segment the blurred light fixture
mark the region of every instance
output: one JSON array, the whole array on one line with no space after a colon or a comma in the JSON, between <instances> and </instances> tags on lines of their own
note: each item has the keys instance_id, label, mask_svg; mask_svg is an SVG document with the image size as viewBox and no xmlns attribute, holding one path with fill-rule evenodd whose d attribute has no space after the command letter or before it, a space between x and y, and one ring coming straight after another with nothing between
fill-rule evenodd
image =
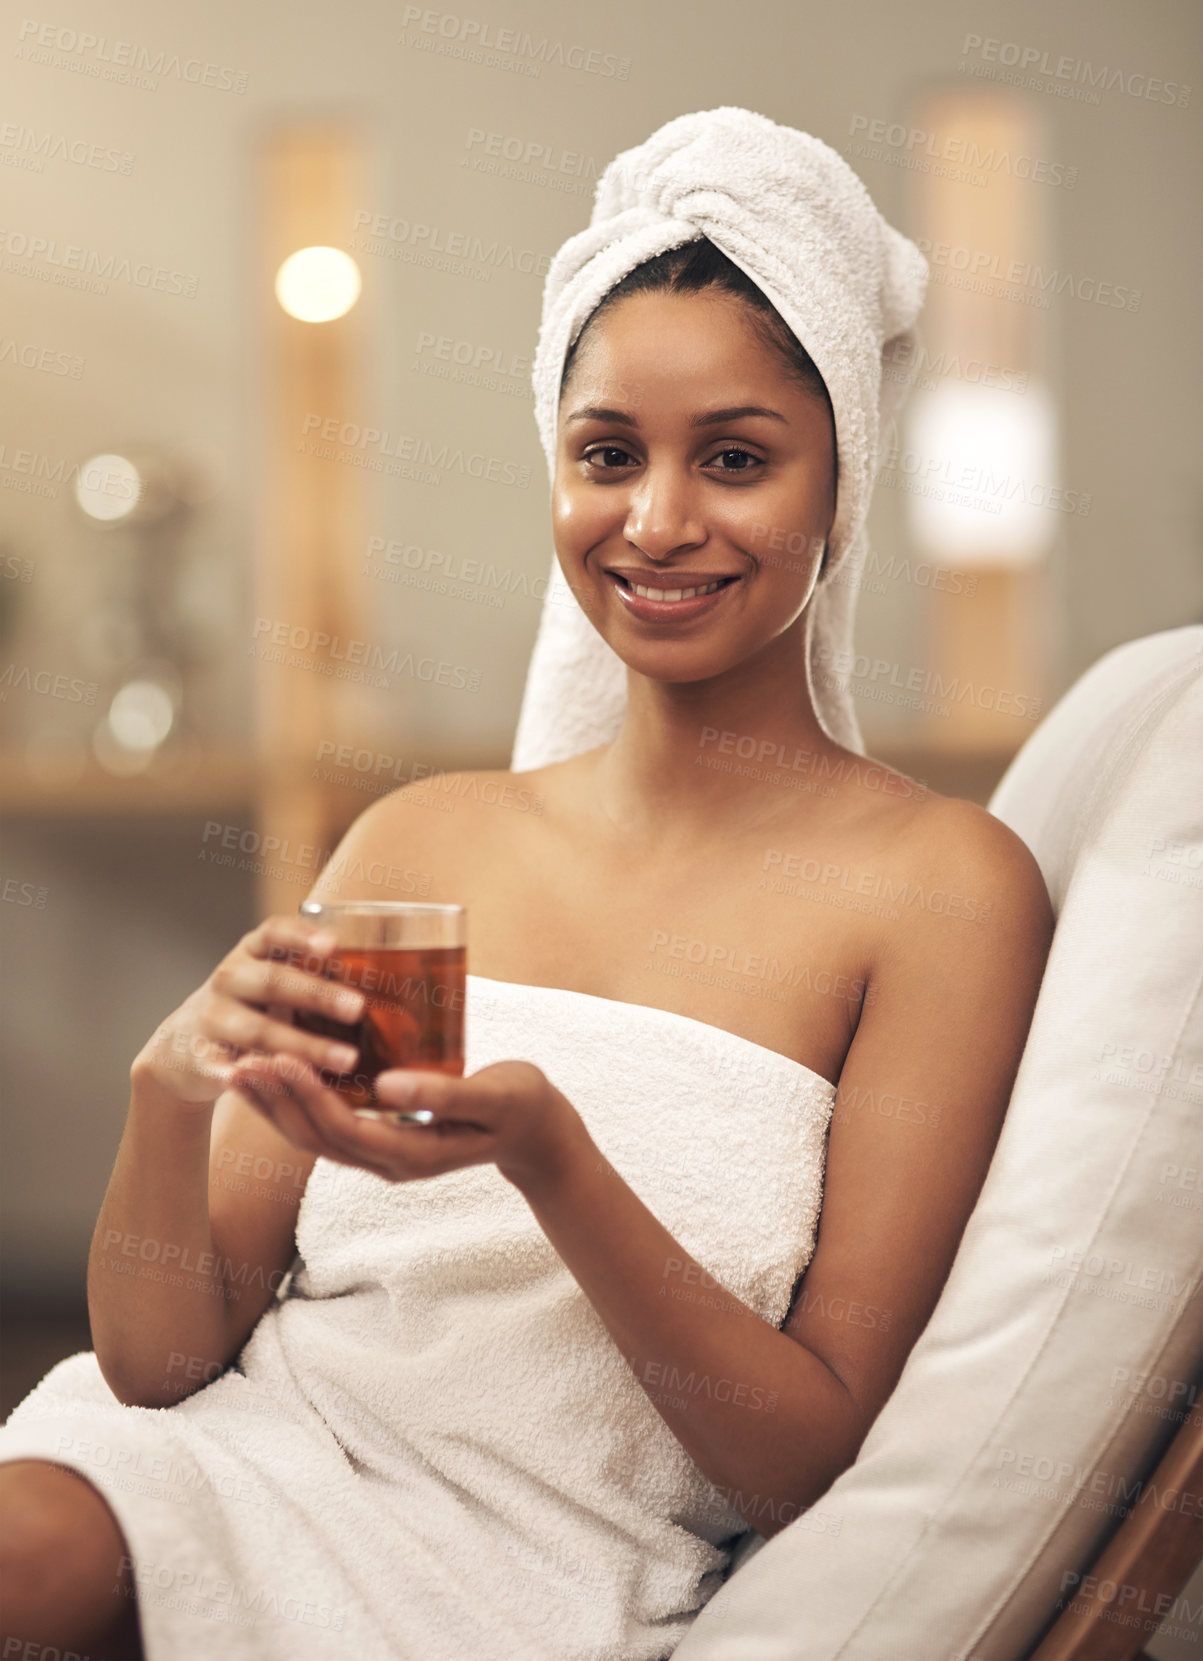
<instances>
[{"instance_id":1,"label":"blurred light fixture","mask_svg":"<svg viewBox=\"0 0 1203 1661\"><path fill-rule=\"evenodd\" d=\"M117 740L123 747L133 750L147 750L156 748L168 734L174 721L173 701L165 688L150 679L127 682L114 696L108 714L108 722Z\"/></svg>"},{"instance_id":2,"label":"blurred light fixture","mask_svg":"<svg viewBox=\"0 0 1203 1661\"><path fill-rule=\"evenodd\" d=\"M206 468L156 443L134 442L91 455L75 468L74 500L90 531L104 544L103 579L78 625L78 640L97 676L114 690L107 713L95 720L90 735L95 760L109 773L123 777L147 769L168 737L179 751L191 712L183 681L196 662L191 635L180 601L179 576L182 543L197 507L212 491ZM48 778L75 764L59 744L47 742L32 765Z\"/></svg>"},{"instance_id":3,"label":"blurred light fixture","mask_svg":"<svg viewBox=\"0 0 1203 1661\"><path fill-rule=\"evenodd\" d=\"M275 295L286 313L299 320L313 323L329 321L345 315L357 301L362 285L360 271L355 261L342 250L328 246L310 246L292 254L280 267L275 280Z\"/></svg>"},{"instance_id":4,"label":"blurred light fixture","mask_svg":"<svg viewBox=\"0 0 1203 1661\"><path fill-rule=\"evenodd\" d=\"M147 445L124 446L122 453L95 454L80 464L76 472L75 493L77 504L88 519L99 525L153 525L201 498L207 482L169 453Z\"/></svg>"},{"instance_id":5,"label":"blurred light fixture","mask_svg":"<svg viewBox=\"0 0 1203 1661\"><path fill-rule=\"evenodd\" d=\"M108 453L93 456L81 464L77 471L75 482L76 500L83 512L94 521L111 522L127 518L135 509L143 488L143 481L135 463L122 455Z\"/></svg>"},{"instance_id":6,"label":"blurred light fixture","mask_svg":"<svg viewBox=\"0 0 1203 1661\"><path fill-rule=\"evenodd\" d=\"M1064 493L1058 490L1057 424L1053 402L1046 388L1033 379L1021 397L1012 391L949 379L914 394L906 419L906 444L899 458L912 536L925 550L961 566L1024 567L1034 564L1051 551L1056 535Z\"/></svg>"},{"instance_id":7,"label":"blurred light fixture","mask_svg":"<svg viewBox=\"0 0 1203 1661\"><path fill-rule=\"evenodd\" d=\"M182 684L178 673L170 663L157 663L145 667L140 675L121 686L112 699L106 716L96 727L93 734L94 753L103 767L111 773L124 776L145 770L175 725L182 695Z\"/></svg>"}]
</instances>

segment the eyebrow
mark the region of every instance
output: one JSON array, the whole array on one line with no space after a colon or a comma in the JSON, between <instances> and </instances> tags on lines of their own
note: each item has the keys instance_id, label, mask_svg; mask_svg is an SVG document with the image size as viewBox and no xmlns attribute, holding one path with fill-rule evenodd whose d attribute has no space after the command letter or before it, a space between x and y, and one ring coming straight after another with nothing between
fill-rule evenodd
<instances>
[{"instance_id":1,"label":"eyebrow","mask_svg":"<svg viewBox=\"0 0 1203 1661\"><path fill-rule=\"evenodd\" d=\"M788 425L786 417L779 412L762 406L742 405L724 408L691 417L688 425L694 428L720 424L747 417L760 417L773 419ZM567 418L568 422L592 419L611 422L634 428L638 426L638 420L633 416L618 409L589 405L575 411Z\"/></svg>"}]
</instances>

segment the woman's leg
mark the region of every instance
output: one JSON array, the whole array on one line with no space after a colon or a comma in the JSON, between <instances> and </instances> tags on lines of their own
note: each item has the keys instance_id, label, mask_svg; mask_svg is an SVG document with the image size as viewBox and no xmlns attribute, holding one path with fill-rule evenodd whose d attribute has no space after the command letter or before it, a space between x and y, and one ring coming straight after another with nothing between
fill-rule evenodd
<instances>
[{"instance_id":1,"label":"woman's leg","mask_svg":"<svg viewBox=\"0 0 1203 1661\"><path fill-rule=\"evenodd\" d=\"M0 1654L40 1653L40 1646L90 1650L107 1661L143 1661L135 1592L130 1572L128 1545L108 1505L91 1483L75 1472L42 1460L26 1459L0 1464L0 1596L3 1600ZM23 1649L11 1648L18 1639Z\"/></svg>"}]
</instances>

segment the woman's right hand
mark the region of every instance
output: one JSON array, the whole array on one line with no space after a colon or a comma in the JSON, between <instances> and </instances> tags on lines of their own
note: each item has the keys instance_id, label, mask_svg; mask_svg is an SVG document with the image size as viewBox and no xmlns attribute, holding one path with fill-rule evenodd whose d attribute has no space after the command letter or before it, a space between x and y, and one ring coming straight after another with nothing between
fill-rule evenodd
<instances>
[{"instance_id":1,"label":"woman's right hand","mask_svg":"<svg viewBox=\"0 0 1203 1661\"><path fill-rule=\"evenodd\" d=\"M291 1025L293 1009L312 1011L345 1023L354 1023L364 1010L364 995L323 977L324 962L336 948L335 935L293 915L272 915L246 934L200 986L158 1028L131 1065L131 1080L149 1080L184 1106L209 1107L228 1086L233 1063L246 1052L291 1054L307 1060L316 1068L349 1071L359 1057L355 1049Z\"/></svg>"}]
</instances>

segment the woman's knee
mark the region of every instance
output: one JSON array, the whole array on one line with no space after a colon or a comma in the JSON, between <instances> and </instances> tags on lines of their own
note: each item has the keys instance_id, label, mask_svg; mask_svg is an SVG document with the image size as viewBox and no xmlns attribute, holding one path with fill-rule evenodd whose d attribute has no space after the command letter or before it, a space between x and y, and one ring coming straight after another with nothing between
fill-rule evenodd
<instances>
[{"instance_id":1,"label":"woman's knee","mask_svg":"<svg viewBox=\"0 0 1203 1661\"><path fill-rule=\"evenodd\" d=\"M66 1619L67 1629L103 1631L122 1616L133 1595L127 1543L109 1507L91 1483L73 1471L44 1460L19 1460L0 1465L0 1570L6 1589L5 1638L19 1608L32 1638L42 1629L42 1611L52 1617L56 1610Z\"/></svg>"}]
</instances>

